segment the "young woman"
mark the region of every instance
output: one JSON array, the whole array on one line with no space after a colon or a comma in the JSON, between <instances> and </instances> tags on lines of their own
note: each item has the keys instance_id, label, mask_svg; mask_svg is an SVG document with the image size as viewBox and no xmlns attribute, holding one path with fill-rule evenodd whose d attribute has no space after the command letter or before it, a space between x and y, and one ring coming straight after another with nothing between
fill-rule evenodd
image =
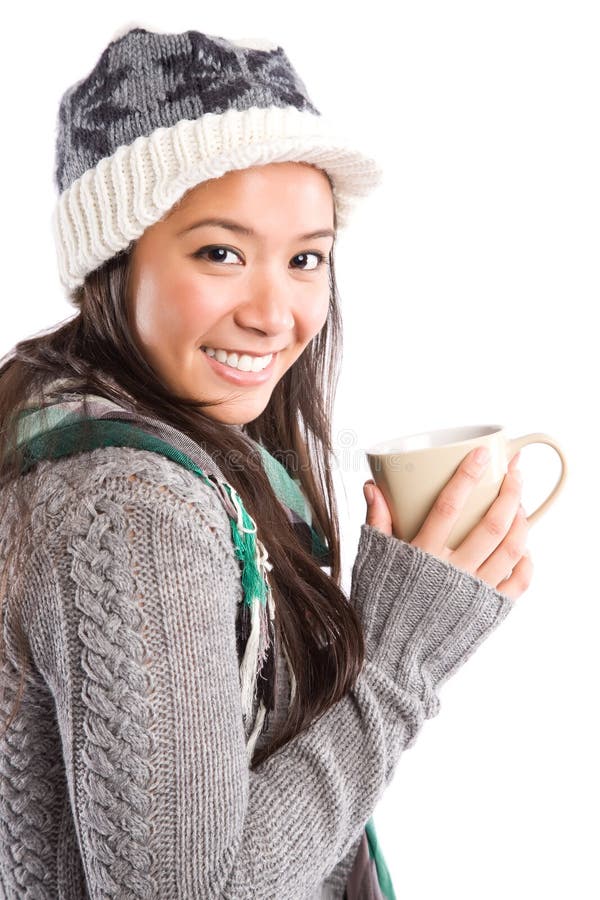
<instances>
[{"instance_id":1,"label":"young woman","mask_svg":"<svg viewBox=\"0 0 600 900\"><path fill-rule=\"evenodd\" d=\"M334 241L355 200L378 183L378 166L328 129L281 47L262 41L232 41L194 31L161 35L135 26L110 42L89 74L64 93L59 112L55 230L60 277L77 315L49 333L19 342L0 369L2 609L3 613L0 874L5 897L76 898L378 898L395 896L370 816L425 720L439 712L439 687L504 619L531 579L526 520L519 515L520 489L514 459L497 501L461 546L450 552L445 543L457 514L483 469L471 452L447 485L412 543L392 537L390 512L376 487L360 534L349 597L340 588L339 528L331 476L331 418L341 324L333 261Z\"/></svg>"}]
</instances>

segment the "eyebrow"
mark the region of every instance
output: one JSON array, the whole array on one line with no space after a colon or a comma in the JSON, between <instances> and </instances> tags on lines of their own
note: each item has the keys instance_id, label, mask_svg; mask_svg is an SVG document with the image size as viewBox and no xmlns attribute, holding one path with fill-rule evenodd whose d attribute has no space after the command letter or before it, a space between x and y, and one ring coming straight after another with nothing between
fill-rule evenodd
<instances>
[{"instance_id":1,"label":"eyebrow","mask_svg":"<svg viewBox=\"0 0 600 900\"><path fill-rule=\"evenodd\" d=\"M184 229L178 232L176 236L180 236L196 228L203 226L215 226L231 230L244 236L251 237L256 236L256 232L251 228L229 219L223 218L213 217L200 220L188 226ZM332 229L325 228L297 236L297 240L305 240L322 237L326 237L330 236L335 238L335 233Z\"/></svg>"}]
</instances>

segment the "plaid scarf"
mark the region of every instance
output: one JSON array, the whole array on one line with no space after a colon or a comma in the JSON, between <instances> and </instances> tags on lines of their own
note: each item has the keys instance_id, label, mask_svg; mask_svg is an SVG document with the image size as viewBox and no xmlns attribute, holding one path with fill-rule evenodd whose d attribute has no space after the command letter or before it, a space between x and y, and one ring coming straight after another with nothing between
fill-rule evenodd
<instances>
[{"instance_id":1,"label":"plaid scarf","mask_svg":"<svg viewBox=\"0 0 600 900\"><path fill-rule=\"evenodd\" d=\"M57 458L105 446L129 446L162 454L193 472L216 491L229 516L235 552L241 563L242 602L236 625L243 716L246 723L252 723L246 746L249 762L252 758L256 741L266 725L266 715L275 705L274 678L275 654L274 625L275 607L268 576L272 568L266 549L258 537L256 525L244 507L242 499L209 455L185 434L161 420L145 416L98 395L61 391L60 400L44 406L30 405L19 414L17 446L23 448L22 474L42 459ZM244 435L260 453L262 466L300 541L324 567L330 565L330 552L322 533L312 527L312 509L297 480L259 443ZM396 900L391 879L377 841L373 819L366 824L344 895L345 900ZM288 658L292 697L296 688L296 681Z\"/></svg>"}]
</instances>

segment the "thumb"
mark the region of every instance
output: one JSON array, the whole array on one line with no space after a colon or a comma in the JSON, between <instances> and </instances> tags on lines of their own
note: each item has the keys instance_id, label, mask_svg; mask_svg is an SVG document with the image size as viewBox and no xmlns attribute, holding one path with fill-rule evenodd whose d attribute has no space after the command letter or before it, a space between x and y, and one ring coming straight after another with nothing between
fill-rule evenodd
<instances>
[{"instance_id":1,"label":"thumb","mask_svg":"<svg viewBox=\"0 0 600 900\"><path fill-rule=\"evenodd\" d=\"M390 511L384 496L373 480L368 480L363 486L363 490L367 504L366 524L375 527L387 536L392 536L392 521Z\"/></svg>"}]
</instances>

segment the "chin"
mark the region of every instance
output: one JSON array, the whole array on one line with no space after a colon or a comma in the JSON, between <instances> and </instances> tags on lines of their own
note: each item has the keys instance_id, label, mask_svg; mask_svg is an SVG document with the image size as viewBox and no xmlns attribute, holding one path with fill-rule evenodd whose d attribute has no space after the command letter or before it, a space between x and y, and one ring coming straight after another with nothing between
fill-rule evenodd
<instances>
[{"instance_id":1,"label":"chin","mask_svg":"<svg viewBox=\"0 0 600 900\"><path fill-rule=\"evenodd\" d=\"M211 407L204 410L205 415L224 424L237 428L241 428L258 418L263 413L265 406L251 410L234 409L228 410L216 407Z\"/></svg>"}]
</instances>

